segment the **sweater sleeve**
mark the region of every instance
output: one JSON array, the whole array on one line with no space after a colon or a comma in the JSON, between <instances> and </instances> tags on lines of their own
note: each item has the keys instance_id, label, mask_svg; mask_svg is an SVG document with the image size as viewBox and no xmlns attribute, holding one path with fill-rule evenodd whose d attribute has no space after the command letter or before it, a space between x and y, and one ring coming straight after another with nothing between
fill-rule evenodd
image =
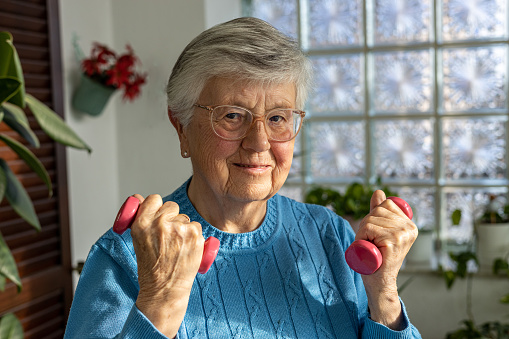
<instances>
[{"instance_id":1,"label":"sweater sleeve","mask_svg":"<svg viewBox=\"0 0 509 339\"><path fill-rule=\"evenodd\" d=\"M82 271L73 301L64 338L151 338L155 339L166 338L162 333L158 331L137 307L135 303L138 293L138 284L134 272L124 265L119 264L118 259L112 256L103 243L97 243L92 247ZM124 256L126 261L135 261L132 254L124 247L120 241L112 246ZM112 240L106 242L111 244Z\"/></svg>"},{"instance_id":2,"label":"sweater sleeve","mask_svg":"<svg viewBox=\"0 0 509 339\"><path fill-rule=\"evenodd\" d=\"M419 331L412 325L409 319L403 302L400 300L403 313L403 319L404 323L403 330L399 331L395 331L381 324L374 321L369 317L368 306L368 302L361 275L351 270L355 284L357 292L359 323L361 327L362 338L371 339L375 338L384 339L417 339L421 338ZM343 247L346 249L355 239L355 235L351 227L347 221L339 217L339 221L335 220L342 226L338 227L340 236L343 240Z\"/></svg>"}]
</instances>

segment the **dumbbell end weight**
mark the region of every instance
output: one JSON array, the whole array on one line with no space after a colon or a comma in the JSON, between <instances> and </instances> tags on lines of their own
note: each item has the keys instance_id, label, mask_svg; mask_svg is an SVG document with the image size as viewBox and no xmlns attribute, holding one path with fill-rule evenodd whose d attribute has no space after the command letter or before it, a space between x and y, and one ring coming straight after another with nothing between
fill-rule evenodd
<instances>
[{"instance_id":1,"label":"dumbbell end weight","mask_svg":"<svg viewBox=\"0 0 509 339\"><path fill-rule=\"evenodd\" d=\"M138 199L130 195L121 207L118 213L113 226L113 231L118 234L122 234L129 228L130 228L135 219L140 203ZM202 260L198 272L201 274L205 274L209 269L213 263L217 255L219 249L220 243L218 239L214 237L210 237L205 240Z\"/></svg>"},{"instance_id":2,"label":"dumbbell end weight","mask_svg":"<svg viewBox=\"0 0 509 339\"><path fill-rule=\"evenodd\" d=\"M130 228L136 216L138 208L139 208L140 202L136 197L130 196L126 200L120 209L116 217L113 227L113 231L118 234L122 234L129 228Z\"/></svg>"},{"instance_id":3,"label":"dumbbell end weight","mask_svg":"<svg viewBox=\"0 0 509 339\"><path fill-rule=\"evenodd\" d=\"M382 256L378 248L371 242L364 240L355 240L345 252L345 257L348 265L355 271L360 274L365 275L373 274L381 266L383 261ZM412 219L413 215L412 209L406 201L398 197L387 197L391 200L406 214L409 219Z\"/></svg>"}]
</instances>

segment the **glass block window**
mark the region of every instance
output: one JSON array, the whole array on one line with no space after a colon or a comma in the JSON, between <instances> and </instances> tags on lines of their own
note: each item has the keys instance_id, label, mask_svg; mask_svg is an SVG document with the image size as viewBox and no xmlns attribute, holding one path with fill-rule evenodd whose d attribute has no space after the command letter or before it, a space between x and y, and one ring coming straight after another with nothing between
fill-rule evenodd
<instances>
[{"instance_id":1,"label":"glass block window","mask_svg":"<svg viewBox=\"0 0 509 339\"><path fill-rule=\"evenodd\" d=\"M312 58L314 68L316 85L315 90L309 101L309 106L313 115L345 115L354 114L361 115L364 110L364 57L361 55L341 55L339 56L317 57Z\"/></svg>"},{"instance_id":2,"label":"glass block window","mask_svg":"<svg viewBox=\"0 0 509 339\"><path fill-rule=\"evenodd\" d=\"M508 136L508 9L506 0L465 1L461 0L244 0L245 14L259 17L271 23L299 41L302 48L310 57L315 71L315 86L306 107L307 114L303 130L296 143L294 165L282 192L300 200L312 185L319 184L341 189L353 181L375 184L378 177L412 205L418 228L435 230L441 246L447 250L468 244L473 238L473 222L489 199L490 194L507 196L509 156L507 150ZM460 208L463 217L460 225L452 225L450 214Z\"/></svg>"}]
</instances>

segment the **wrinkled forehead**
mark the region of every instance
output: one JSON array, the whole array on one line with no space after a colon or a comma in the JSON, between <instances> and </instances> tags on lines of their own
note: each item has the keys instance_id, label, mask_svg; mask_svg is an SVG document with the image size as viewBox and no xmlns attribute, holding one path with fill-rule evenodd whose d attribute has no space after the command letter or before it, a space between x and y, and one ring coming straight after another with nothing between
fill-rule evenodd
<instances>
[{"instance_id":1,"label":"wrinkled forehead","mask_svg":"<svg viewBox=\"0 0 509 339\"><path fill-rule=\"evenodd\" d=\"M207 81L200 95L199 100L200 104L213 105L225 104L242 106L248 108L253 108L261 105L267 109L278 107L294 108L296 99L296 87L294 83L272 83L234 78L235 77L216 77Z\"/></svg>"}]
</instances>

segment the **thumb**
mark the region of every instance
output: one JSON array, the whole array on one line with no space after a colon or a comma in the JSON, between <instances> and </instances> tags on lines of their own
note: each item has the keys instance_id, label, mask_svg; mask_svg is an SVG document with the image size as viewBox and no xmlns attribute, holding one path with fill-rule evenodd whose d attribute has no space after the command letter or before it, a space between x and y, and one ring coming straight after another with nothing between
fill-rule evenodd
<instances>
[{"instance_id":1,"label":"thumb","mask_svg":"<svg viewBox=\"0 0 509 339\"><path fill-rule=\"evenodd\" d=\"M372 210L386 200L386 196L384 192L381 190L376 190L373 194L370 201L370 211Z\"/></svg>"}]
</instances>

